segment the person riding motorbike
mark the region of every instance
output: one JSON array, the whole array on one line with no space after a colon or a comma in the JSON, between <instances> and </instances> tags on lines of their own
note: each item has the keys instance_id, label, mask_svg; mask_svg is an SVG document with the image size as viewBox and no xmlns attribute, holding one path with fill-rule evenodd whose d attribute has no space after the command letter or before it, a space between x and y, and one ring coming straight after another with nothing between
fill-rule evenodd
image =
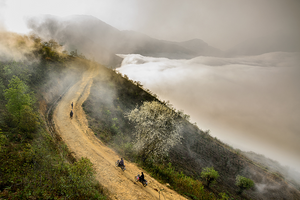
<instances>
[{"instance_id":1,"label":"person riding motorbike","mask_svg":"<svg viewBox=\"0 0 300 200\"><path fill-rule=\"evenodd\" d=\"M145 181L143 172L141 172L141 176L139 177L139 181L143 183L143 181Z\"/></svg>"},{"instance_id":2,"label":"person riding motorbike","mask_svg":"<svg viewBox=\"0 0 300 200\"><path fill-rule=\"evenodd\" d=\"M123 158L122 157L119 163L120 168L121 166L125 167Z\"/></svg>"}]
</instances>

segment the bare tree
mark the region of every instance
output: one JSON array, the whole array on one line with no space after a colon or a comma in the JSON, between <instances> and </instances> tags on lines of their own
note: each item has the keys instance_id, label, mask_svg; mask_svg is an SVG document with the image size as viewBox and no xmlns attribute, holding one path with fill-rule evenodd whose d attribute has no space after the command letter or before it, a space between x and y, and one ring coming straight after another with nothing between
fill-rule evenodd
<instances>
[{"instance_id":1,"label":"bare tree","mask_svg":"<svg viewBox=\"0 0 300 200\"><path fill-rule=\"evenodd\" d=\"M173 109L171 109L164 105L158 102L154 101L152 102L144 102L140 108L136 108L130 112L127 116L130 121L135 122L135 134L136 138L134 147L138 152L144 161L150 157L156 161L165 156L167 156L170 149L172 147L179 142L180 142L181 136L179 132L181 125L180 115Z\"/></svg>"}]
</instances>

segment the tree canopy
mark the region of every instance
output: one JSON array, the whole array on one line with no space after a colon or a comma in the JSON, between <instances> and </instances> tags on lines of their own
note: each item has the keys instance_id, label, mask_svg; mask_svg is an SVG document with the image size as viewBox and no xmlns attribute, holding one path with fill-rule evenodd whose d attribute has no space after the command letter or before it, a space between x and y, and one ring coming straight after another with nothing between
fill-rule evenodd
<instances>
[{"instance_id":1,"label":"tree canopy","mask_svg":"<svg viewBox=\"0 0 300 200\"><path fill-rule=\"evenodd\" d=\"M20 122L22 110L27 106L31 107L32 103L33 105L34 100L31 94L29 93L27 85L21 80L16 76L12 76L14 77L9 81L8 89L5 90L4 95L7 101L8 101L6 105L6 106L8 110L14 117L18 122Z\"/></svg>"}]
</instances>

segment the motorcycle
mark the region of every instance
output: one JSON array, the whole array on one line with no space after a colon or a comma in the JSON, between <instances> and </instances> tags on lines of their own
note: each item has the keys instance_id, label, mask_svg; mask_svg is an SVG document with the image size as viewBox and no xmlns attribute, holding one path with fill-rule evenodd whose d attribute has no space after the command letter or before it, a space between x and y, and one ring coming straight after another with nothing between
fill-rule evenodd
<instances>
[{"instance_id":1,"label":"motorcycle","mask_svg":"<svg viewBox=\"0 0 300 200\"><path fill-rule=\"evenodd\" d=\"M116 167L120 167L122 170L123 171L127 170L126 169L124 165L120 166L119 163L121 161L117 160L115 164Z\"/></svg>"},{"instance_id":2,"label":"motorcycle","mask_svg":"<svg viewBox=\"0 0 300 200\"><path fill-rule=\"evenodd\" d=\"M141 182L142 183L145 188L148 184L147 180L144 179L143 181L140 180L140 176L139 173L136 177L135 175L136 182Z\"/></svg>"}]
</instances>

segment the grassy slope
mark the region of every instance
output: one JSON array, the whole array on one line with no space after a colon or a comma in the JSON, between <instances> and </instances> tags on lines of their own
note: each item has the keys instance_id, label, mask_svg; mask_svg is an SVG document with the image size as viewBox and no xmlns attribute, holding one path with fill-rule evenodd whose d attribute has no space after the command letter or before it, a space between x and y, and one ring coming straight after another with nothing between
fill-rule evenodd
<instances>
[{"instance_id":1,"label":"grassy slope","mask_svg":"<svg viewBox=\"0 0 300 200\"><path fill-rule=\"evenodd\" d=\"M233 199L295 199L300 198L299 191L289 187L281 177L268 172L265 168L249 160L242 156L238 152L202 131L197 127L186 121L185 122L185 127L182 133L184 137L182 144L178 145L170 151L169 160L156 167L150 163L143 163L144 167L163 182L170 183L172 187L178 191L196 199L195 194L183 187L178 185L174 182L178 177L186 175L200 181L200 175L203 168L213 166L220 173L220 178L216 184L206 190L205 194L199 194L198 198L204 198L208 192L215 194L208 198L221 198L220 193L226 194ZM147 101L157 100L150 91L146 91L139 87L139 83L132 82L111 70L99 66L101 73L94 81L89 99L84 103L84 108L88 116L90 126L96 135L103 141L115 149L128 160L139 162L132 149L132 137L133 127L124 116L125 113ZM252 179L257 184L256 188L245 192L241 195L235 194L238 189L235 185L235 178L238 174ZM168 166L169 161L175 168ZM175 176L170 176L175 173L179 173ZM190 179L187 184L193 182ZM200 183L199 188L201 188L201 182ZM182 181L182 179L176 181Z\"/></svg>"},{"instance_id":2,"label":"grassy slope","mask_svg":"<svg viewBox=\"0 0 300 200\"><path fill-rule=\"evenodd\" d=\"M80 64L84 64L82 60L70 57L62 57L48 47L44 44L35 49L34 55L40 59L39 62L0 62L0 81L1 85L0 98L0 198L19 199L105 199L101 185L93 178L94 170L91 162L87 159L76 161L72 158L66 146L62 141L58 141L54 135L50 134L46 126L45 114L48 108L52 103L66 88L72 82L65 79L68 73L72 75L73 81L80 77L80 72L75 70L74 66ZM32 130L21 129L7 110L5 106L6 102L2 89L8 88L8 84L10 80L14 75L19 77L28 86L30 91L34 92L34 98L38 100L32 107L33 111L38 117L36 121L36 128ZM50 79L50 74L55 77L56 78ZM69 71L71 65L73 70ZM37 44L41 44L38 39ZM72 65L68 64L72 61Z\"/></svg>"}]
</instances>

